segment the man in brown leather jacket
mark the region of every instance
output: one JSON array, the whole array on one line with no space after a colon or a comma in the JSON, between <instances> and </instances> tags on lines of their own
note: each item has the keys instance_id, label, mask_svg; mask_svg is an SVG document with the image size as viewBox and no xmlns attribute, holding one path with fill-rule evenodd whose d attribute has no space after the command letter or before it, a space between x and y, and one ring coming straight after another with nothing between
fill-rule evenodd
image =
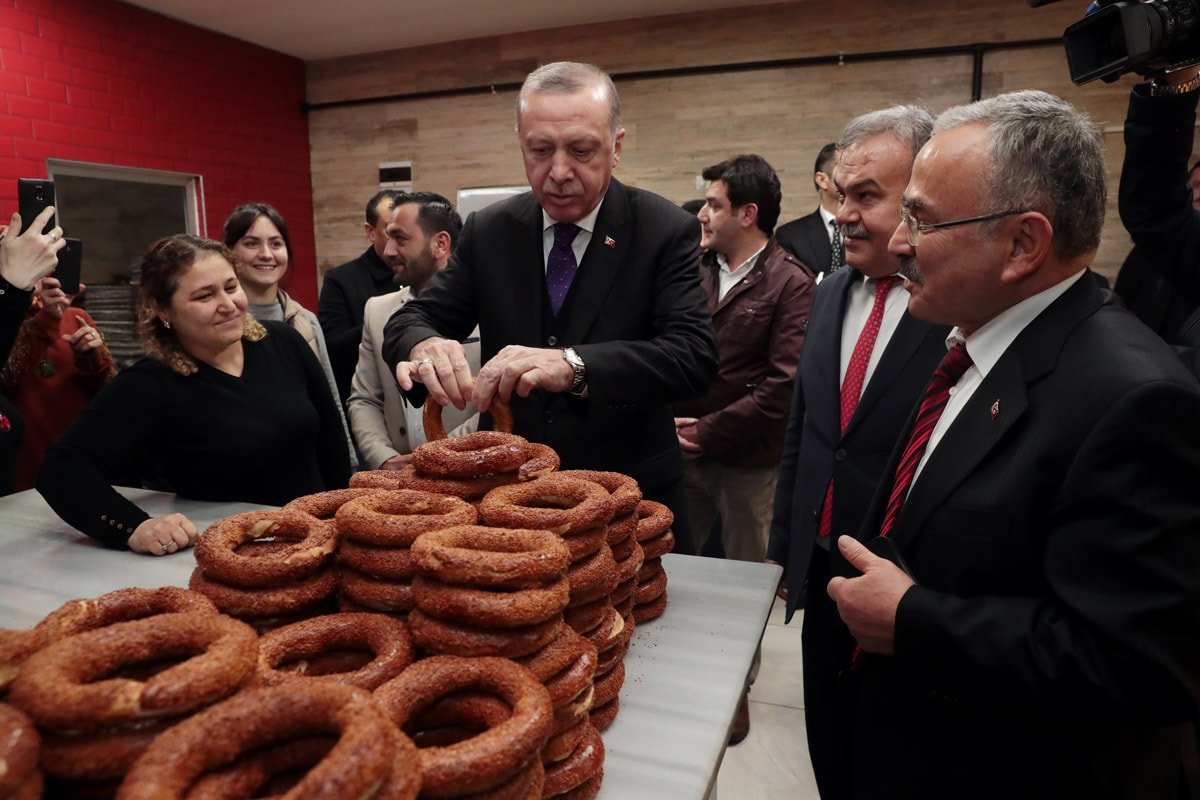
<instances>
[{"instance_id":1,"label":"man in brown leather jacket","mask_svg":"<svg viewBox=\"0 0 1200 800\"><path fill-rule=\"evenodd\" d=\"M698 214L702 229L702 282L713 318L719 359L719 375L705 396L676 405L676 430L685 457L684 478L688 513L693 531L708 532L719 518L725 557L758 562L765 558L778 463L788 417L798 356L804 336L815 285L812 271L776 242L772 232L780 213L781 187L774 169L758 155L739 155L702 171L709 183L704 205Z\"/></svg>"}]
</instances>

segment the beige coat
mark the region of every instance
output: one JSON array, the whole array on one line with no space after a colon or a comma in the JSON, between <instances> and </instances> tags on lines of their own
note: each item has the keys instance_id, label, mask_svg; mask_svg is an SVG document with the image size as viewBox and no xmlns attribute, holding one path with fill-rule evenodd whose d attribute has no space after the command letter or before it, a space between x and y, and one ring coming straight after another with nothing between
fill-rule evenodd
<instances>
[{"instance_id":1,"label":"beige coat","mask_svg":"<svg viewBox=\"0 0 1200 800\"><path fill-rule=\"evenodd\" d=\"M363 335L347 408L350 426L360 454L363 469L377 469L391 457L411 452L410 435L411 420L419 417L419 409L410 408L401 395L394 376L382 357L384 327L394 312L410 299L409 289L404 288L392 293L371 298L367 301L364 311ZM444 411L444 424L451 437L476 431L479 417L470 406L462 412L451 406ZM472 375L477 374L480 367L480 352L477 330L464 345Z\"/></svg>"}]
</instances>

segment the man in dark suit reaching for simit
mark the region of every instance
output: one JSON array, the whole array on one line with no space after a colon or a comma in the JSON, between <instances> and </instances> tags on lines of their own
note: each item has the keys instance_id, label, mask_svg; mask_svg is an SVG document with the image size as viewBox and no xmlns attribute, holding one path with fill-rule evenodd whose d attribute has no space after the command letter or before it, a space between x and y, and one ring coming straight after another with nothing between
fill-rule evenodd
<instances>
[{"instance_id":1,"label":"man in dark suit reaching for simit","mask_svg":"<svg viewBox=\"0 0 1200 800\"><path fill-rule=\"evenodd\" d=\"M517 100L517 133L531 191L473 214L466 222L455 256L424 293L398 311L386 328L384 353L405 393L420 382L437 402L486 410L494 398L512 402L515 432L558 450L564 467L615 470L637 478L646 497L666 503L676 514L677 551L692 552L692 541L683 511L680 456L670 404L705 392L715 376L717 362L711 320L699 281L697 221L666 199L612 179L624 139L618 96L609 76L592 65L557 61L529 74ZM479 324L483 367L473 380L459 342Z\"/></svg>"}]
</instances>

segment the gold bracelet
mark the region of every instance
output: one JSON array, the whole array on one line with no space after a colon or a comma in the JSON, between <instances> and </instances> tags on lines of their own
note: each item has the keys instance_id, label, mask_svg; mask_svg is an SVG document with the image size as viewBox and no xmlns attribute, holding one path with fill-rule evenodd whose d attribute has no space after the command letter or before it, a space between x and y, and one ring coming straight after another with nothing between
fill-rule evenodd
<instances>
[{"instance_id":1,"label":"gold bracelet","mask_svg":"<svg viewBox=\"0 0 1200 800\"><path fill-rule=\"evenodd\" d=\"M1155 97L1179 95L1190 92L1200 87L1200 70L1196 75L1186 81L1176 84L1164 83L1160 83L1158 79L1164 76L1157 76L1151 80L1150 87L1150 94Z\"/></svg>"}]
</instances>

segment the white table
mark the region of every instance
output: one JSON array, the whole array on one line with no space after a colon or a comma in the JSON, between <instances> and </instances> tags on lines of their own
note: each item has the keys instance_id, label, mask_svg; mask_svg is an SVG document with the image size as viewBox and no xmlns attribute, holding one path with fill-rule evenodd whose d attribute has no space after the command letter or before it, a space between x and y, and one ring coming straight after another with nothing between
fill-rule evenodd
<instances>
[{"instance_id":1,"label":"white table","mask_svg":"<svg viewBox=\"0 0 1200 800\"><path fill-rule=\"evenodd\" d=\"M777 566L669 554L663 561L669 578L666 614L637 628L625 661L627 677L620 695L621 711L603 737L607 751L601 800L700 800L715 796L715 780L752 656L763 633L781 571ZM195 563L191 550L159 558L105 549L60 521L34 491L0 498L0 627L28 627L69 599L91 597L122 587L186 586ZM124 493L154 516L181 511L202 529L217 519L258 506L191 501L158 492L130 489Z\"/></svg>"}]
</instances>

